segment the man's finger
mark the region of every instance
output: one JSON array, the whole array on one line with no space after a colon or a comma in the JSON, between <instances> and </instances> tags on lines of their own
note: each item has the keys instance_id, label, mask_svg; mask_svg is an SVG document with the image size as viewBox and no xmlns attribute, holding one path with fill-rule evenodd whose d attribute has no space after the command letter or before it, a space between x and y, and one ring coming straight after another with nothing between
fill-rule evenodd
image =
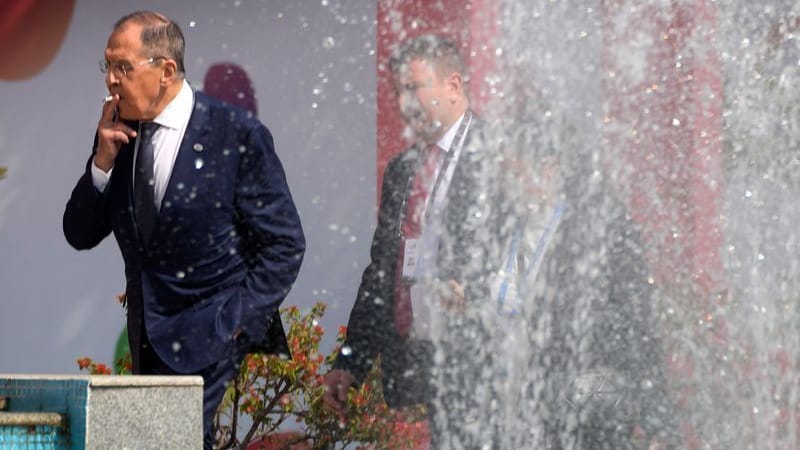
<instances>
[{"instance_id":1,"label":"man's finger","mask_svg":"<svg viewBox=\"0 0 800 450\"><path fill-rule=\"evenodd\" d=\"M101 117L101 122L113 122L114 118L114 113L116 109L119 102L119 94L115 94L111 96L111 100L103 102L103 105Z\"/></svg>"},{"instance_id":2,"label":"man's finger","mask_svg":"<svg viewBox=\"0 0 800 450\"><path fill-rule=\"evenodd\" d=\"M106 138L118 142L128 143L130 138L136 138L137 132L123 123L101 123L98 132L101 138Z\"/></svg>"},{"instance_id":3,"label":"man's finger","mask_svg":"<svg viewBox=\"0 0 800 450\"><path fill-rule=\"evenodd\" d=\"M135 138L137 134L136 130L133 129L121 122L116 122L118 123L115 123L113 128L118 131L120 131L128 136L128 137Z\"/></svg>"},{"instance_id":4,"label":"man's finger","mask_svg":"<svg viewBox=\"0 0 800 450\"><path fill-rule=\"evenodd\" d=\"M110 137L115 142L117 142L123 144L128 144L130 141L129 134L122 130L114 130Z\"/></svg>"},{"instance_id":5,"label":"man's finger","mask_svg":"<svg viewBox=\"0 0 800 450\"><path fill-rule=\"evenodd\" d=\"M334 392L333 389L328 389L324 395L323 400L326 406L338 414L342 414L344 410L344 404L337 399L338 393Z\"/></svg>"}]
</instances>

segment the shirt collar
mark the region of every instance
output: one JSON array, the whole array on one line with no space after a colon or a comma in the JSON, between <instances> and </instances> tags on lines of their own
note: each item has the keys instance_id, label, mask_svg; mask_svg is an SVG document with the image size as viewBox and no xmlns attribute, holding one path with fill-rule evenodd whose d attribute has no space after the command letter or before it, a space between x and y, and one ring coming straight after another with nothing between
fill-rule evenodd
<instances>
[{"instance_id":1,"label":"shirt collar","mask_svg":"<svg viewBox=\"0 0 800 450\"><path fill-rule=\"evenodd\" d=\"M450 150L451 146L461 122L464 120L465 114L462 114L459 118L436 143L439 148L446 152Z\"/></svg>"},{"instance_id":2,"label":"shirt collar","mask_svg":"<svg viewBox=\"0 0 800 450\"><path fill-rule=\"evenodd\" d=\"M188 82L184 79L182 82L182 86L178 94L153 121L163 127L179 130L187 123L193 109L194 98L194 94Z\"/></svg>"}]
</instances>

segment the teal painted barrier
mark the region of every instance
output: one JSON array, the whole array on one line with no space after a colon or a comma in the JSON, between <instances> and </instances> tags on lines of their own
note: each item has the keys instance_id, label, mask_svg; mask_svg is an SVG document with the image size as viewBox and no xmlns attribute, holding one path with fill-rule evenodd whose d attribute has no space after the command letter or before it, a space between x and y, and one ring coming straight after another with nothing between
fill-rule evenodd
<instances>
[{"instance_id":1,"label":"teal painted barrier","mask_svg":"<svg viewBox=\"0 0 800 450\"><path fill-rule=\"evenodd\" d=\"M89 377L63 378L51 380L19 377L14 379L0 379L0 397L6 397L5 413L6 419L0 419L0 450L34 449L51 450L72 449L81 450L85 448L85 425ZM34 423L32 418L38 416L32 413L53 413L61 415L62 419L61 423ZM4 425L2 420L12 420L8 417L16 417L18 422L24 416L28 416L27 423L16 425L9 422ZM39 418L47 417L45 414L38 414Z\"/></svg>"},{"instance_id":2,"label":"teal painted barrier","mask_svg":"<svg viewBox=\"0 0 800 450\"><path fill-rule=\"evenodd\" d=\"M63 416L57 415L61 424L54 425L37 423L36 419L31 420L25 417L31 414L0 413L0 449L7 450L68 450L72 448L67 430L63 425Z\"/></svg>"}]
</instances>

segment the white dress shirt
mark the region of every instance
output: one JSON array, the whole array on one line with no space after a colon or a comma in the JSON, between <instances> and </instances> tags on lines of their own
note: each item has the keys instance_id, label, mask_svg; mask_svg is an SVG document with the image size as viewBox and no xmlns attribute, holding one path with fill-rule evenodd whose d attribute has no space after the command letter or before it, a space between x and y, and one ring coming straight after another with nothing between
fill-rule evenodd
<instances>
[{"instance_id":1,"label":"white dress shirt","mask_svg":"<svg viewBox=\"0 0 800 450\"><path fill-rule=\"evenodd\" d=\"M160 206L166 190L182 140L194 107L194 94L187 81L183 80L179 93L153 121L160 125L153 137L154 145L154 198L156 210L160 210ZM93 163L91 169L93 183L98 192L104 192L114 167L105 173ZM136 161L136 154L139 150L141 130L137 130L137 138L135 144L133 161ZM133 176L135 176L136 168L132 167Z\"/></svg>"}]
</instances>

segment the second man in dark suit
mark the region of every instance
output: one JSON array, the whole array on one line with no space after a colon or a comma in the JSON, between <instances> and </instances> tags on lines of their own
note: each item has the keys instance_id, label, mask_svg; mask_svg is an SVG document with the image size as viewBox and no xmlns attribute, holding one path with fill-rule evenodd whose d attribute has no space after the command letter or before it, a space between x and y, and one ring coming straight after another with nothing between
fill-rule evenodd
<instances>
[{"instance_id":1,"label":"second man in dark suit","mask_svg":"<svg viewBox=\"0 0 800 450\"><path fill-rule=\"evenodd\" d=\"M486 263L498 259L488 254L496 247L488 243L497 233L491 208L493 204L486 174L493 155L483 142L480 123L469 109L466 68L458 46L449 40L434 35L424 35L403 43L392 56L390 67L401 113L415 140L414 145L394 158L385 170L377 228L371 245L371 262L364 272L349 322L347 338L335 364L335 369L326 376L326 403L339 411L343 410L348 388L353 382L361 382L377 357L381 356L384 396L390 407L424 403L433 409L437 394L436 383L447 374L433 375L434 357L442 342L449 340L449 332L462 321L466 302L484 297L489 270ZM448 346L445 359L459 359L463 352ZM434 442L439 432L434 422Z\"/></svg>"}]
</instances>

